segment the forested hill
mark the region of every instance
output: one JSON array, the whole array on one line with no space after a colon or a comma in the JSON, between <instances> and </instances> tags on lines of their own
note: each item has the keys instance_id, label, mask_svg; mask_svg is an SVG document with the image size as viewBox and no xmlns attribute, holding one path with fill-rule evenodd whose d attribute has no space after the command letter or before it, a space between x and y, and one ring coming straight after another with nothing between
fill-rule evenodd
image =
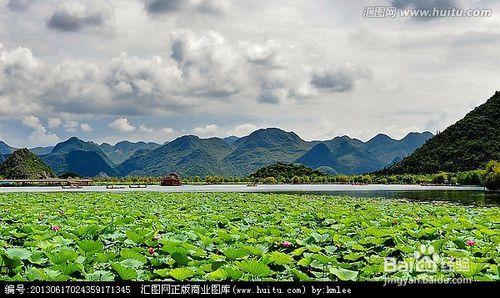
<instances>
[{"instance_id":1,"label":"forested hill","mask_svg":"<svg viewBox=\"0 0 500 298\"><path fill-rule=\"evenodd\" d=\"M384 173L390 174L407 173L435 173L439 171L453 172L471 170L483 168L489 160L500 160L500 91L497 91L487 102L477 107L463 118L451 126L428 141L421 147L401 161L382 171Z\"/></svg>"},{"instance_id":2,"label":"forested hill","mask_svg":"<svg viewBox=\"0 0 500 298\"><path fill-rule=\"evenodd\" d=\"M48 178L55 177L55 175L50 167L45 164L39 157L32 153L27 149L19 149L10 154L4 162L0 166L0 174L3 178L12 179L43 179Z\"/></svg>"}]
</instances>

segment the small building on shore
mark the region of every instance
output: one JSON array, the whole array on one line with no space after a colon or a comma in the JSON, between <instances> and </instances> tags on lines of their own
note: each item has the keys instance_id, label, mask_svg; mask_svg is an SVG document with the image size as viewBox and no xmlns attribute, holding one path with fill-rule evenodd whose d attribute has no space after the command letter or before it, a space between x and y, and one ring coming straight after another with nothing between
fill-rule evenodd
<instances>
[{"instance_id":1,"label":"small building on shore","mask_svg":"<svg viewBox=\"0 0 500 298\"><path fill-rule=\"evenodd\" d=\"M161 186L181 186L182 184L182 182L180 174L176 173L170 173L162 179L161 184Z\"/></svg>"}]
</instances>

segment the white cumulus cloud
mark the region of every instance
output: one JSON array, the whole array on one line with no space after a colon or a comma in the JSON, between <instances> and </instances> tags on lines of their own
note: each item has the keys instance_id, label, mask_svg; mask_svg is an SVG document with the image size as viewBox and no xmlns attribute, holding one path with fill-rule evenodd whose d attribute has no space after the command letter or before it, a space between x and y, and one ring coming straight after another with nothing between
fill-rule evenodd
<instances>
[{"instance_id":1,"label":"white cumulus cloud","mask_svg":"<svg viewBox=\"0 0 500 298\"><path fill-rule=\"evenodd\" d=\"M218 135L219 133L219 127L215 124L210 124L208 125L194 128L193 131L197 136L202 137L213 137Z\"/></svg>"},{"instance_id":2,"label":"white cumulus cloud","mask_svg":"<svg viewBox=\"0 0 500 298\"><path fill-rule=\"evenodd\" d=\"M86 123L82 123L80 126L80 129L84 132L92 132L93 130L92 126L90 124Z\"/></svg>"},{"instance_id":3,"label":"white cumulus cloud","mask_svg":"<svg viewBox=\"0 0 500 298\"><path fill-rule=\"evenodd\" d=\"M240 137L248 135L254 131L258 129L259 128L255 125L250 123L246 123L244 124L238 125L229 130L227 134L229 136L233 135L236 136Z\"/></svg>"},{"instance_id":4,"label":"white cumulus cloud","mask_svg":"<svg viewBox=\"0 0 500 298\"><path fill-rule=\"evenodd\" d=\"M128 119L124 118L119 118L110 123L109 126L110 127L118 131L123 132L131 132L135 131L136 128L132 125L129 123Z\"/></svg>"},{"instance_id":5,"label":"white cumulus cloud","mask_svg":"<svg viewBox=\"0 0 500 298\"><path fill-rule=\"evenodd\" d=\"M28 137L32 144L45 145L52 145L60 140L58 136L53 133L49 133L45 127L42 124L39 118L33 115L29 115L22 119L22 123L24 126L33 130L31 134Z\"/></svg>"}]
</instances>

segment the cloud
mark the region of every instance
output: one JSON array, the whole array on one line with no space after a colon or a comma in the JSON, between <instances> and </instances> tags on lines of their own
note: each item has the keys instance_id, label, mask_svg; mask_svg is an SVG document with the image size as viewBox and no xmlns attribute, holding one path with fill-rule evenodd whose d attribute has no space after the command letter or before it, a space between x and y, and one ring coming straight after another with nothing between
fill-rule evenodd
<instances>
[{"instance_id":1,"label":"cloud","mask_svg":"<svg viewBox=\"0 0 500 298\"><path fill-rule=\"evenodd\" d=\"M146 0L144 6L144 7L148 14L155 16L165 14L183 11L192 13L193 12L198 12L210 14L220 14L228 9L228 1L224 0Z\"/></svg>"},{"instance_id":2,"label":"cloud","mask_svg":"<svg viewBox=\"0 0 500 298\"><path fill-rule=\"evenodd\" d=\"M459 8L463 6L463 5L461 0L391 0L390 2L392 6L396 7L400 9L434 9L432 8L441 9L447 9L450 7Z\"/></svg>"},{"instance_id":3,"label":"cloud","mask_svg":"<svg viewBox=\"0 0 500 298\"><path fill-rule=\"evenodd\" d=\"M57 64L48 64L34 57L30 49L20 47L12 51L0 50L0 103L2 107L0 115L29 114L49 113L53 117L60 113L79 114L86 113L109 114L149 114L168 111L178 111L184 107L194 104L190 99L181 97L179 87L182 83L178 69L173 65L165 64L158 56L151 59L140 59L123 54L100 64L91 63L77 60L67 60Z\"/></svg>"},{"instance_id":4,"label":"cloud","mask_svg":"<svg viewBox=\"0 0 500 298\"><path fill-rule=\"evenodd\" d=\"M136 128L132 125L129 123L128 119L124 118L119 118L109 124L108 126L118 131L123 132L131 132L135 131Z\"/></svg>"},{"instance_id":5,"label":"cloud","mask_svg":"<svg viewBox=\"0 0 500 298\"><path fill-rule=\"evenodd\" d=\"M171 127L150 127L144 124L142 124L133 131L128 132L124 132L126 136L121 135L115 132L113 136L109 136L106 138L106 142L111 143L115 143L124 139L124 138L130 141L152 141L157 142L162 144L182 134Z\"/></svg>"},{"instance_id":6,"label":"cloud","mask_svg":"<svg viewBox=\"0 0 500 298\"><path fill-rule=\"evenodd\" d=\"M210 31L200 36L189 30L176 30L170 33L170 57L154 56L150 58L141 58L122 53L113 58L97 62L69 59L56 63L49 63L34 56L30 49L21 47L10 51L0 47L0 103L3 107L0 115L24 115L45 113L53 118L75 115L108 115L121 116L185 114L214 108L210 101L237 104L248 101L278 104L290 101L303 102L321 93L338 92L352 89L354 81L368 76L368 68L352 65L340 67L338 73L320 72L313 66L294 62L289 55L291 47L272 41L257 44L248 42L231 42L218 32ZM333 66L327 69L337 69Z\"/></svg>"},{"instance_id":7,"label":"cloud","mask_svg":"<svg viewBox=\"0 0 500 298\"><path fill-rule=\"evenodd\" d=\"M199 37L190 30L179 30L171 32L171 56L177 63L187 86L192 92L198 96L219 97L227 97L235 94L239 92L244 80L243 67L241 57L221 34L210 30L206 35Z\"/></svg>"},{"instance_id":8,"label":"cloud","mask_svg":"<svg viewBox=\"0 0 500 298\"><path fill-rule=\"evenodd\" d=\"M249 123L245 123L245 124L238 125L234 127L230 130L228 131L227 135L230 136L232 135L240 137L248 135L254 131L257 130L258 127L254 125Z\"/></svg>"},{"instance_id":9,"label":"cloud","mask_svg":"<svg viewBox=\"0 0 500 298\"><path fill-rule=\"evenodd\" d=\"M153 133L154 131L154 129L143 124L142 123L139 127L139 131L142 132L149 133Z\"/></svg>"},{"instance_id":10,"label":"cloud","mask_svg":"<svg viewBox=\"0 0 500 298\"><path fill-rule=\"evenodd\" d=\"M62 123L62 120L59 118L52 118L52 117L48 119L48 126L51 130L52 129L59 127Z\"/></svg>"},{"instance_id":11,"label":"cloud","mask_svg":"<svg viewBox=\"0 0 500 298\"><path fill-rule=\"evenodd\" d=\"M52 133L48 133L46 129L42 124L39 118L33 115L23 117L22 122L23 126L34 130L28 137L31 142L41 145L51 145L58 142L60 140L58 136Z\"/></svg>"},{"instance_id":12,"label":"cloud","mask_svg":"<svg viewBox=\"0 0 500 298\"><path fill-rule=\"evenodd\" d=\"M168 137L170 137L174 135L176 133L174 129L172 128L162 128L161 130L160 128L161 135Z\"/></svg>"},{"instance_id":13,"label":"cloud","mask_svg":"<svg viewBox=\"0 0 500 298\"><path fill-rule=\"evenodd\" d=\"M14 115L29 112L38 109L37 104L33 97L35 90L39 87L34 85L39 81L37 73L39 72L41 64L33 55L30 49L24 47L20 47L12 51L5 51L0 44L0 104L2 107L0 110L0 115ZM29 84L30 88L26 88Z\"/></svg>"},{"instance_id":14,"label":"cloud","mask_svg":"<svg viewBox=\"0 0 500 298\"><path fill-rule=\"evenodd\" d=\"M219 129L217 125L215 124L210 124L203 127L198 127L194 128L193 132L198 136L203 137L213 137L219 134Z\"/></svg>"},{"instance_id":15,"label":"cloud","mask_svg":"<svg viewBox=\"0 0 500 298\"><path fill-rule=\"evenodd\" d=\"M282 45L278 42L274 40L269 40L263 44L258 44L252 43L247 41L240 43L240 47L245 51L245 56L248 62L256 64L264 65L273 67L277 67L283 64L283 61L280 61L281 58L280 55L284 50Z\"/></svg>"},{"instance_id":16,"label":"cloud","mask_svg":"<svg viewBox=\"0 0 500 298\"><path fill-rule=\"evenodd\" d=\"M332 92L345 92L353 89L356 80L371 77L371 71L365 67L361 67L355 66L351 64L347 64L340 69L334 70L326 70L319 72L314 73L311 82L316 88Z\"/></svg>"},{"instance_id":17,"label":"cloud","mask_svg":"<svg viewBox=\"0 0 500 298\"><path fill-rule=\"evenodd\" d=\"M226 0L190 0L193 5L195 10L205 13L210 14L220 14L225 12L228 11L229 7L229 2Z\"/></svg>"},{"instance_id":18,"label":"cloud","mask_svg":"<svg viewBox=\"0 0 500 298\"><path fill-rule=\"evenodd\" d=\"M64 31L78 31L90 27L102 27L107 26L113 14L113 8L107 1L91 1L86 3L86 5L74 2L64 2L57 7L47 22L48 27Z\"/></svg>"},{"instance_id":19,"label":"cloud","mask_svg":"<svg viewBox=\"0 0 500 298\"><path fill-rule=\"evenodd\" d=\"M80 124L79 123L79 122L73 120L69 120L64 122L63 127L67 132L75 132L77 131Z\"/></svg>"},{"instance_id":20,"label":"cloud","mask_svg":"<svg viewBox=\"0 0 500 298\"><path fill-rule=\"evenodd\" d=\"M408 9L427 10L431 10L435 9L440 10L446 10L452 8L460 9L465 7L463 1L459 0L391 0L390 3L393 7L400 9ZM430 16L428 17L417 17L412 19L416 21L428 21L439 18L439 16Z\"/></svg>"},{"instance_id":21,"label":"cloud","mask_svg":"<svg viewBox=\"0 0 500 298\"><path fill-rule=\"evenodd\" d=\"M30 5L35 1L32 0L9 0L8 4L7 5L10 10L21 12L27 10Z\"/></svg>"},{"instance_id":22,"label":"cloud","mask_svg":"<svg viewBox=\"0 0 500 298\"><path fill-rule=\"evenodd\" d=\"M84 132L92 132L93 130L92 126L90 124L86 123L82 123L80 126L80 129Z\"/></svg>"},{"instance_id":23,"label":"cloud","mask_svg":"<svg viewBox=\"0 0 500 298\"><path fill-rule=\"evenodd\" d=\"M182 8L184 4L185 0L146 0L145 3L145 8L147 12L154 15L155 14L162 14L176 11Z\"/></svg>"}]
</instances>

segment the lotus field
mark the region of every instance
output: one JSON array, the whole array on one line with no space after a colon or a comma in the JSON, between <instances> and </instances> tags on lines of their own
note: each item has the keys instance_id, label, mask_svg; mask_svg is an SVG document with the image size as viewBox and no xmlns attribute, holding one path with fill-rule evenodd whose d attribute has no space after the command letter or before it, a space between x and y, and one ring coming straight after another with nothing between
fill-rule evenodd
<instances>
[{"instance_id":1,"label":"lotus field","mask_svg":"<svg viewBox=\"0 0 500 298\"><path fill-rule=\"evenodd\" d=\"M0 280L58 281L75 280L104 281L137 280L231 280L236 281L285 280L382 280L389 277L402 277L426 278L433 277L468 278L476 280L499 280L500 251L500 211L498 207L476 207L439 203L421 203L408 201L310 195L266 194L137 193L122 193L0 194ZM427 255L444 260L468 260L467 267L449 269L440 266L435 270L420 270L416 268L386 268L387 260L397 260L393 267L423 258Z\"/></svg>"}]
</instances>

